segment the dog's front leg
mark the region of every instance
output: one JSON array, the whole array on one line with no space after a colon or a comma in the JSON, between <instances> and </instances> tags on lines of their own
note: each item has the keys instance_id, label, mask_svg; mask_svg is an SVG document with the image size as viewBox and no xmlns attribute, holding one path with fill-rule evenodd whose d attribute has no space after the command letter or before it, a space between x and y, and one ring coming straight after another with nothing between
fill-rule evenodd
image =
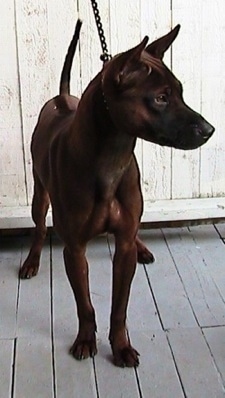
<instances>
[{"instance_id":1,"label":"dog's front leg","mask_svg":"<svg viewBox=\"0 0 225 398\"><path fill-rule=\"evenodd\" d=\"M96 330L95 313L91 301L89 288L88 271L88 265L85 256L85 248L82 248L70 250L67 248L64 249L64 257L66 272L72 288L76 300L79 323L79 329L77 337L70 351L75 358L79 360L94 356L97 352L96 343L96 335L95 337Z\"/></svg>"},{"instance_id":2,"label":"dog's front leg","mask_svg":"<svg viewBox=\"0 0 225 398\"><path fill-rule=\"evenodd\" d=\"M133 367L138 366L139 363L137 351L130 345L126 327L126 315L131 283L135 272L137 259L137 250L135 240L128 242L120 239L116 239L116 246L113 264L113 282L112 305L110 331L109 338L112 348L115 366L125 367L123 366Z\"/></svg>"}]
</instances>

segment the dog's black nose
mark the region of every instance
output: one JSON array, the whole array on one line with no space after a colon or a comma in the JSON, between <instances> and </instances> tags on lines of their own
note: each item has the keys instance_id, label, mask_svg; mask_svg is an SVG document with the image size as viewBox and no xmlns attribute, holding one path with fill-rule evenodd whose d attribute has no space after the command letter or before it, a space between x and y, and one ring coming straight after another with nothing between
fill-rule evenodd
<instances>
[{"instance_id":1,"label":"dog's black nose","mask_svg":"<svg viewBox=\"0 0 225 398\"><path fill-rule=\"evenodd\" d=\"M200 133L201 136L205 139L207 139L211 137L215 130L215 129L211 124L204 120L205 121L201 124L199 133Z\"/></svg>"},{"instance_id":2,"label":"dog's black nose","mask_svg":"<svg viewBox=\"0 0 225 398\"><path fill-rule=\"evenodd\" d=\"M206 121L204 119L201 123L194 125L193 126L194 129L196 133L200 135L201 137L205 139L205 140L210 138L214 132L215 130L215 128L210 124Z\"/></svg>"}]
</instances>

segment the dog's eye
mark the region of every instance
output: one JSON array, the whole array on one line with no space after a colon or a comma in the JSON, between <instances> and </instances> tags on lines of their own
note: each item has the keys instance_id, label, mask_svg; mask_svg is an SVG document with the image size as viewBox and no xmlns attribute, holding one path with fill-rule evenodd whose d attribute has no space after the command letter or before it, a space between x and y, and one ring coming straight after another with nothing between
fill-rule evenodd
<instances>
[{"instance_id":1,"label":"dog's eye","mask_svg":"<svg viewBox=\"0 0 225 398\"><path fill-rule=\"evenodd\" d=\"M155 98L155 102L160 105L164 105L168 104L168 100L166 95L165 94L161 94Z\"/></svg>"}]
</instances>

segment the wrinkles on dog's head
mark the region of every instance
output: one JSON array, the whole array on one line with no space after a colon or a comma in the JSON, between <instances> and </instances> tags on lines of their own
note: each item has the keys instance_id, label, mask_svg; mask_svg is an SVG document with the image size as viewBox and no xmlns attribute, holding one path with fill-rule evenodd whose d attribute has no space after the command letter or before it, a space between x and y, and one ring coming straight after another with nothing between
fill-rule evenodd
<instances>
[{"instance_id":1,"label":"wrinkles on dog's head","mask_svg":"<svg viewBox=\"0 0 225 398\"><path fill-rule=\"evenodd\" d=\"M141 60L146 66L150 70L153 72L157 72L158 74L163 76L165 72L166 67L164 63L161 61L162 60L151 55L145 51L142 52Z\"/></svg>"}]
</instances>

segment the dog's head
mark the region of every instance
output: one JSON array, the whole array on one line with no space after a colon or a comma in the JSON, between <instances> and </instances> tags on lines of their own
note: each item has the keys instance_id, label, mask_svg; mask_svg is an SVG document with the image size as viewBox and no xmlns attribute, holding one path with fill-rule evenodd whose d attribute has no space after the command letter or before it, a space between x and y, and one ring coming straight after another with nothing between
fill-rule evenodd
<instances>
[{"instance_id":1,"label":"dog's head","mask_svg":"<svg viewBox=\"0 0 225 398\"><path fill-rule=\"evenodd\" d=\"M166 35L148 45L147 46L148 39L147 35L140 44L134 48L116 56L110 61L105 66L102 73L102 88L110 115L118 129L125 131L130 134L158 144L181 149L193 149L202 145L210 138L214 131L214 127L207 122L203 117L185 104L182 95L182 86L180 82L166 66L163 62L163 57L165 52L170 46L179 32L180 27L178 24L173 30Z\"/></svg>"}]
</instances>

